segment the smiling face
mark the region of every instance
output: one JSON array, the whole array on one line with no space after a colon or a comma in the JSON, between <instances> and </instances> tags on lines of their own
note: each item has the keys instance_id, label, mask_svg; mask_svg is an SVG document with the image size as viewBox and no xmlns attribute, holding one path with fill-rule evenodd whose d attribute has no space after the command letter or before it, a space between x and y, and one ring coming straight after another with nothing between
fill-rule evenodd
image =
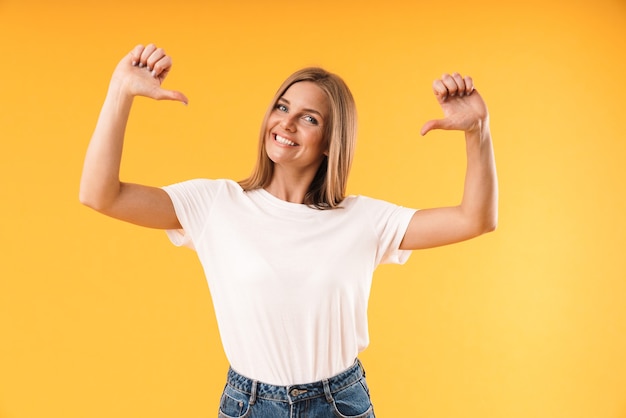
<instances>
[{"instance_id":1,"label":"smiling face","mask_svg":"<svg viewBox=\"0 0 626 418\"><path fill-rule=\"evenodd\" d=\"M268 118L265 139L265 149L270 159L277 165L315 172L328 151L328 144L325 137L326 125L329 121L329 102L325 92L312 82L304 81L292 84L278 100Z\"/></svg>"},{"instance_id":2,"label":"smiling face","mask_svg":"<svg viewBox=\"0 0 626 418\"><path fill-rule=\"evenodd\" d=\"M308 188L303 202L319 209L332 209L338 207L345 196L347 181L353 157L356 140L357 117L354 99L346 83L337 75L318 67L307 67L292 73L279 87L265 114L259 134L257 161L250 176L239 183L244 190L249 191L263 188L268 189L271 185L304 184L308 181ZM285 117L292 118L290 122L281 120Z\"/></svg>"}]
</instances>

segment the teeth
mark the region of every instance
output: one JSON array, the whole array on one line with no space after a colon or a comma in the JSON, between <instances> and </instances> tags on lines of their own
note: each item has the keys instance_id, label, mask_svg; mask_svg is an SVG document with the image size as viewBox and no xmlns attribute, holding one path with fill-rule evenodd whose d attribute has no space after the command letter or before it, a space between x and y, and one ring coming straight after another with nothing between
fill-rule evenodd
<instances>
[{"instance_id":1,"label":"teeth","mask_svg":"<svg viewBox=\"0 0 626 418\"><path fill-rule=\"evenodd\" d=\"M285 145L294 146L297 144L285 138L280 136L281 135L276 135L275 138L277 142Z\"/></svg>"}]
</instances>

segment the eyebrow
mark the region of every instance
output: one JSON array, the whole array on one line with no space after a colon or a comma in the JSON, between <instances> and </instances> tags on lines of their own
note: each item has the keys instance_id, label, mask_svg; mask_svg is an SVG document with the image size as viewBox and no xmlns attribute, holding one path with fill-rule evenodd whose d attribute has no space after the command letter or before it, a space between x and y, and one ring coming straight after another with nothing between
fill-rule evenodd
<instances>
[{"instance_id":1,"label":"eyebrow","mask_svg":"<svg viewBox=\"0 0 626 418\"><path fill-rule=\"evenodd\" d=\"M314 109L306 108L302 110L309 113L314 113L316 114L323 119L324 117L320 112ZM290 105L290 101L285 98L281 96L278 100L278 101L282 101L289 105Z\"/></svg>"}]
</instances>

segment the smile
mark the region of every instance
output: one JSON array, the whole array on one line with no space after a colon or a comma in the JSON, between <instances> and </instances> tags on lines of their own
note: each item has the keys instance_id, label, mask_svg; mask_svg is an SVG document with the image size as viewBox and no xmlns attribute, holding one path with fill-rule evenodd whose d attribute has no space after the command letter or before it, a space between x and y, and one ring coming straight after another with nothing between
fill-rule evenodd
<instances>
[{"instance_id":1,"label":"smile","mask_svg":"<svg viewBox=\"0 0 626 418\"><path fill-rule=\"evenodd\" d=\"M292 146L296 146L297 144L277 134L274 137L276 141L277 142L284 145Z\"/></svg>"}]
</instances>

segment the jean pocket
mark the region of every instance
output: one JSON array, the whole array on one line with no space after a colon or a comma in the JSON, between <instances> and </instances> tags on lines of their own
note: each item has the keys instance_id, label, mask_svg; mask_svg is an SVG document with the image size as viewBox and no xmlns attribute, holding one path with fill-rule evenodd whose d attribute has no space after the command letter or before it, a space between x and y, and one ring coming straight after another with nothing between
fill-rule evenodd
<instances>
[{"instance_id":1,"label":"jean pocket","mask_svg":"<svg viewBox=\"0 0 626 418\"><path fill-rule=\"evenodd\" d=\"M373 410L368 388L364 378L347 387L333 394L333 405L335 415L340 418L369 418L374 417Z\"/></svg>"},{"instance_id":2,"label":"jean pocket","mask_svg":"<svg viewBox=\"0 0 626 418\"><path fill-rule=\"evenodd\" d=\"M220 401L218 418L244 418L250 414L250 395L239 391L227 385L225 388Z\"/></svg>"}]
</instances>

